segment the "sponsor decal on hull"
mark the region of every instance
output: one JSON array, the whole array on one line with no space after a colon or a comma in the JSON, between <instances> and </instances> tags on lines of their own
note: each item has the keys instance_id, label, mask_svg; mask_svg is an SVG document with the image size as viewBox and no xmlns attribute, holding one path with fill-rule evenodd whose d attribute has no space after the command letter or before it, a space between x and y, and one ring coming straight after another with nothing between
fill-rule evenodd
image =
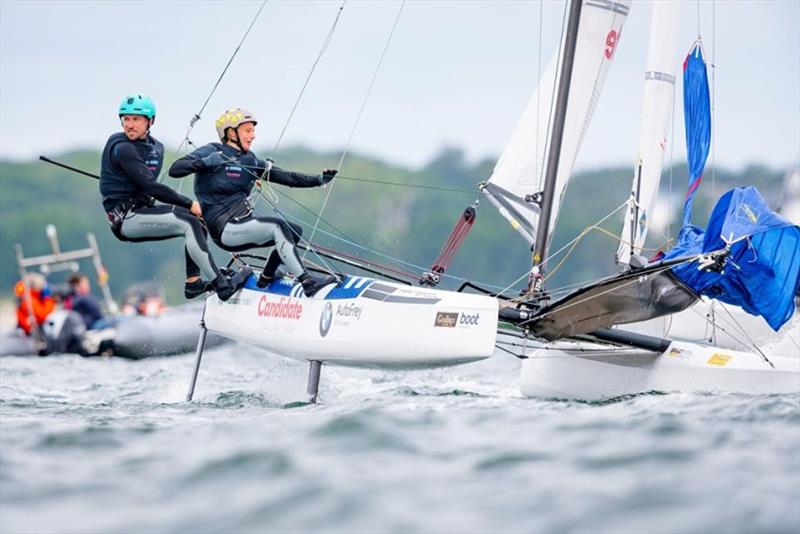
<instances>
[{"instance_id":1,"label":"sponsor decal on hull","mask_svg":"<svg viewBox=\"0 0 800 534\"><path fill-rule=\"evenodd\" d=\"M356 320L356 321L360 320L361 315L363 311L363 307L359 306L354 303L350 303L346 304L338 304L336 308L336 318L352 318Z\"/></svg>"},{"instance_id":2,"label":"sponsor decal on hull","mask_svg":"<svg viewBox=\"0 0 800 534\"><path fill-rule=\"evenodd\" d=\"M458 319L458 313L446 312L437 312L434 324L434 327L444 327L451 328L456 326Z\"/></svg>"},{"instance_id":3,"label":"sponsor decal on hull","mask_svg":"<svg viewBox=\"0 0 800 534\"><path fill-rule=\"evenodd\" d=\"M480 315L479 313L471 314L462 313L459 320L459 325L463 325L476 326L479 324Z\"/></svg>"},{"instance_id":4,"label":"sponsor decal on hull","mask_svg":"<svg viewBox=\"0 0 800 534\"><path fill-rule=\"evenodd\" d=\"M245 296L236 296L226 300L228 301L217 300L218 305L222 306L225 305L231 306L232 305L250 306L254 301L251 297Z\"/></svg>"},{"instance_id":5,"label":"sponsor decal on hull","mask_svg":"<svg viewBox=\"0 0 800 534\"><path fill-rule=\"evenodd\" d=\"M328 333L332 323L332 317L333 315L331 302L327 302L323 308L320 319L319 328L320 336L325 337Z\"/></svg>"},{"instance_id":6,"label":"sponsor decal on hull","mask_svg":"<svg viewBox=\"0 0 800 534\"><path fill-rule=\"evenodd\" d=\"M261 317L290 320L299 320L302 315L303 307L301 303L291 298L281 297L279 301L270 301L266 295L262 295L258 301L257 310L257 315Z\"/></svg>"},{"instance_id":7,"label":"sponsor decal on hull","mask_svg":"<svg viewBox=\"0 0 800 534\"><path fill-rule=\"evenodd\" d=\"M320 319L319 331L323 338L327 335L332 325L339 327L345 327L350 326L360 321L364 308L354 303L338 304L334 307L331 302L327 302L324 307Z\"/></svg>"},{"instance_id":8,"label":"sponsor decal on hull","mask_svg":"<svg viewBox=\"0 0 800 534\"><path fill-rule=\"evenodd\" d=\"M723 366L727 364L732 358L732 356L727 355L719 353L715 353L708 359L707 363L711 365Z\"/></svg>"},{"instance_id":9,"label":"sponsor decal on hull","mask_svg":"<svg viewBox=\"0 0 800 534\"><path fill-rule=\"evenodd\" d=\"M434 323L434 327L441 327L452 328L457 326L460 327L465 327L478 326L480 319L480 313L471 314L460 312L437 312Z\"/></svg>"}]
</instances>

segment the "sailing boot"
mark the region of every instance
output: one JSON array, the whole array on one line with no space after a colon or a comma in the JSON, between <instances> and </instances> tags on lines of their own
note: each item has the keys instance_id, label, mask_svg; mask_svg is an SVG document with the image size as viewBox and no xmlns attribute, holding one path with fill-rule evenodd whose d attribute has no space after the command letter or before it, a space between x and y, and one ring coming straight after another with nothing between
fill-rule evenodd
<instances>
[{"instance_id":1,"label":"sailing boot","mask_svg":"<svg viewBox=\"0 0 800 534\"><path fill-rule=\"evenodd\" d=\"M316 294L319 290L328 285L337 282L337 278L331 275L324 275L317 276L307 272L301 274L298 278L303 287L303 291L307 297L311 297Z\"/></svg>"},{"instance_id":2,"label":"sailing boot","mask_svg":"<svg viewBox=\"0 0 800 534\"><path fill-rule=\"evenodd\" d=\"M256 283L257 287L262 289L268 286L273 280L277 279L282 278L287 275L287 272L280 266L270 273L266 267L260 275Z\"/></svg>"},{"instance_id":3,"label":"sailing boot","mask_svg":"<svg viewBox=\"0 0 800 534\"><path fill-rule=\"evenodd\" d=\"M214 288L220 300L226 301L236 293L247 281L252 274L252 270L248 265L236 272L229 277L222 273L219 274L213 283Z\"/></svg>"},{"instance_id":4,"label":"sailing boot","mask_svg":"<svg viewBox=\"0 0 800 534\"><path fill-rule=\"evenodd\" d=\"M199 279L193 282L186 282L184 290L184 295L186 299L192 299L202 295L208 291L212 290L214 286L201 279Z\"/></svg>"},{"instance_id":5,"label":"sailing boot","mask_svg":"<svg viewBox=\"0 0 800 534\"><path fill-rule=\"evenodd\" d=\"M264 288L274 279L278 277L283 277L283 272L279 276L277 271L278 271L281 265L281 259L277 252L273 252L270 256L261 273L256 283L258 288Z\"/></svg>"}]
</instances>

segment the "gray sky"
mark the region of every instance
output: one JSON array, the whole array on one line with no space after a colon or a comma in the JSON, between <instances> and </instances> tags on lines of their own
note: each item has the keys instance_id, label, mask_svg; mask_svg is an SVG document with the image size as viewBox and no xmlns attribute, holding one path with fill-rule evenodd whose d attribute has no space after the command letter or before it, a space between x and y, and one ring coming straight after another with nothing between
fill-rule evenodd
<instances>
[{"instance_id":1,"label":"gray sky","mask_svg":"<svg viewBox=\"0 0 800 534\"><path fill-rule=\"evenodd\" d=\"M153 133L168 145L179 145L191 116L198 111L261 2L0 1L0 157L21 158L77 147L100 147L118 126L116 107L124 94L137 91L154 97L159 117ZM403 164L422 165L444 146L463 147L470 158L499 155L537 82L540 39L543 70L557 44L563 3L552 1L408 1L352 143L352 149ZM684 2L681 47L688 50L700 28L709 58L716 61L714 152L718 164L736 168L755 161L779 168L796 164L800 157L800 2L795 0ZM256 147L271 151L341 3L270 0L191 136L197 145L214 140L213 119L227 107L248 107L260 117ZM398 8L399 1L347 2L336 32L285 135L282 146L302 143L321 150L344 147ZM576 166L632 164L636 154L649 9L648 2L634 1L603 94ZM675 160L682 161L685 155L681 99L676 104Z\"/></svg>"}]
</instances>

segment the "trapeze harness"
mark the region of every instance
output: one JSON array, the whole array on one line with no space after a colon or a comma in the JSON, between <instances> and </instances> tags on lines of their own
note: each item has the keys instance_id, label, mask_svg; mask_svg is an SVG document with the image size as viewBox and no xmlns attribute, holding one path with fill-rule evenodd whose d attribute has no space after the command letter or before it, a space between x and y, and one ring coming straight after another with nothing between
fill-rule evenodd
<instances>
[{"instance_id":1,"label":"trapeze harness","mask_svg":"<svg viewBox=\"0 0 800 534\"><path fill-rule=\"evenodd\" d=\"M156 180L163 164L164 147L161 143L149 135L143 140L130 141L124 133L115 133L108 139L102 155L100 182L100 190L112 232L121 241L141 242L165 240L177 237L185 237L186 273L188 277L202 275L205 280L214 280L220 273L209 252L206 232L198 218L189 211L193 201ZM156 199L165 204L155 204Z\"/></svg>"}]
</instances>

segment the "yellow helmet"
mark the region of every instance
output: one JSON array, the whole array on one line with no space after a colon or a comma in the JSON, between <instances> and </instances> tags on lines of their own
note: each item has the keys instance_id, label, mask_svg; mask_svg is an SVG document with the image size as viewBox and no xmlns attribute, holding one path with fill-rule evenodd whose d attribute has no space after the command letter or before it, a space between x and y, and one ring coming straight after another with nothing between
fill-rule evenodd
<instances>
[{"instance_id":1,"label":"yellow helmet","mask_svg":"<svg viewBox=\"0 0 800 534\"><path fill-rule=\"evenodd\" d=\"M216 120L215 125L220 141L225 142L226 138L226 130L229 128L236 128L242 124L249 122L252 122L255 126L257 122L255 115L249 111L241 108L234 108L227 110Z\"/></svg>"}]
</instances>

